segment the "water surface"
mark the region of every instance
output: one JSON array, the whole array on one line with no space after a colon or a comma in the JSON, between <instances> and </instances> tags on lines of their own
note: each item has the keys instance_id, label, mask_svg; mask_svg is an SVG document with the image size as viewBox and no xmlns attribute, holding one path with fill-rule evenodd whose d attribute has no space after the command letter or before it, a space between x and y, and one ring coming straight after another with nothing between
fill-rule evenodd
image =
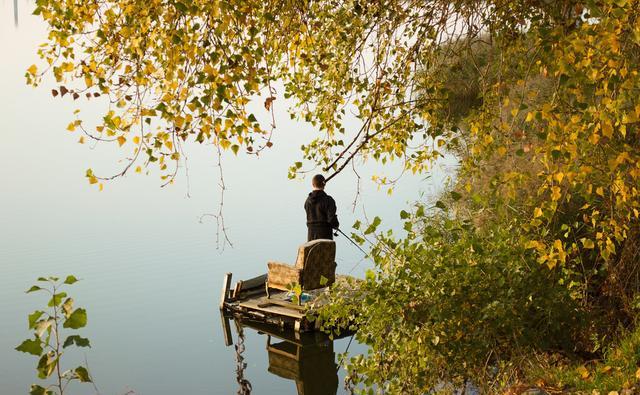
<instances>
[{"instance_id":1,"label":"water surface","mask_svg":"<svg viewBox=\"0 0 640 395\"><path fill-rule=\"evenodd\" d=\"M133 174L107 185L103 193L88 184L83 176L88 166L105 175L118 170L121 152L113 148L77 144L79 135L65 131L75 109L80 107L85 120L97 119L104 107L100 103L88 104L52 98L49 92L54 86L50 80L37 89L25 86L24 72L33 63L38 63L36 49L46 36L46 26L31 14L32 2L0 0L0 239L0 394L25 394L35 378L36 358L13 350L28 334L25 315L46 303L43 295L23 294L38 276L74 274L83 280L69 289L77 304L88 309L89 325L80 332L91 340L92 348L64 356L66 368L86 357L101 394L121 394L130 389L139 394L228 394L238 392L235 350L224 345L218 302L223 274L232 271L235 280L266 272L266 260L294 261L297 246L306 239L303 205L309 182L287 180L287 167L299 157L298 147L315 133L310 125L290 121L282 102L278 104L278 126L273 149L261 156L224 156L225 176L228 188L224 210L233 248L216 249L216 226L209 216L199 223L201 214L216 212L219 200L218 171L212 146L189 146L189 184L183 172L175 185L163 189L158 174L148 176ZM346 230L357 218L381 216L386 227L400 228L398 212L418 197L420 191L431 197L445 181L447 160L428 179L406 177L390 198L367 181L378 169L371 165L360 166L364 184L355 211L351 205L356 193L355 175L347 172L331 183L327 191L338 201L338 215ZM243 358L247 365L243 378L251 382L254 394L297 394L300 387L296 381L271 369L266 336L246 327ZM337 238L338 272L361 276L370 265L343 237ZM343 352L349 343L347 337L320 348L324 364L330 355ZM92 394L92 387L75 385L70 394ZM350 351L363 353L363 347L352 343ZM399 171L392 167L385 171L392 175ZM340 383L345 373L338 372ZM337 393L344 393L341 383Z\"/></svg>"}]
</instances>

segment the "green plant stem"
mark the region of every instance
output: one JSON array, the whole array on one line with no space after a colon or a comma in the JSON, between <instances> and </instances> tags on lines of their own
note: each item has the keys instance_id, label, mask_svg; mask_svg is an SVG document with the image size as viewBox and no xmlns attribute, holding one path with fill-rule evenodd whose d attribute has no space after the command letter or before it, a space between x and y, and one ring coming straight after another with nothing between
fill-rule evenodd
<instances>
[{"instance_id":1,"label":"green plant stem","mask_svg":"<svg viewBox=\"0 0 640 395\"><path fill-rule=\"evenodd\" d=\"M54 298L53 308L54 310L54 325L56 346L55 349L56 365L56 369L58 382L58 386L60 395L64 395L64 390L62 384L62 376L60 370L60 350L59 352L60 346L59 333L58 314L58 310L55 301L55 296ZM54 296L56 293L56 288L54 284Z\"/></svg>"}]
</instances>

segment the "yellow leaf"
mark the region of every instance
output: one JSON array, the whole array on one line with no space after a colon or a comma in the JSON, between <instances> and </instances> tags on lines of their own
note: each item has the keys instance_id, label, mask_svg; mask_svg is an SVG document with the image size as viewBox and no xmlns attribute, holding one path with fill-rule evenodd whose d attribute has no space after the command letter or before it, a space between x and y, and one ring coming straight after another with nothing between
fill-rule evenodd
<instances>
[{"instance_id":1,"label":"yellow leaf","mask_svg":"<svg viewBox=\"0 0 640 395\"><path fill-rule=\"evenodd\" d=\"M126 143L126 138L123 136L119 136L117 139L119 146L121 146Z\"/></svg>"},{"instance_id":2,"label":"yellow leaf","mask_svg":"<svg viewBox=\"0 0 640 395\"><path fill-rule=\"evenodd\" d=\"M100 183L99 186L99 191L103 191L104 187L103 183Z\"/></svg>"},{"instance_id":3,"label":"yellow leaf","mask_svg":"<svg viewBox=\"0 0 640 395\"><path fill-rule=\"evenodd\" d=\"M557 239L555 240L554 241L554 248L559 251L563 251L564 250L563 248L562 241L558 239Z\"/></svg>"},{"instance_id":4,"label":"yellow leaf","mask_svg":"<svg viewBox=\"0 0 640 395\"><path fill-rule=\"evenodd\" d=\"M529 122L533 120L534 116L532 112L529 112L526 117L525 122Z\"/></svg>"},{"instance_id":5,"label":"yellow leaf","mask_svg":"<svg viewBox=\"0 0 640 395\"><path fill-rule=\"evenodd\" d=\"M564 177L564 174L561 172L559 172L554 175L554 179L559 183L561 183Z\"/></svg>"},{"instance_id":6,"label":"yellow leaf","mask_svg":"<svg viewBox=\"0 0 640 395\"><path fill-rule=\"evenodd\" d=\"M534 211L534 218L537 218L543 215L543 211L538 207L536 207Z\"/></svg>"},{"instance_id":7,"label":"yellow leaf","mask_svg":"<svg viewBox=\"0 0 640 395\"><path fill-rule=\"evenodd\" d=\"M230 140L222 139L219 143L221 147L222 148L226 150L227 149L231 146Z\"/></svg>"},{"instance_id":8,"label":"yellow leaf","mask_svg":"<svg viewBox=\"0 0 640 395\"><path fill-rule=\"evenodd\" d=\"M637 370L635 374L636 379L640 380L640 368L638 369Z\"/></svg>"},{"instance_id":9,"label":"yellow leaf","mask_svg":"<svg viewBox=\"0 0 640 395\"><path fill-rule=\"evenodd\" d=\"M612 367L607 365L608 366L604 366L601 370L601 373L608 374L612 369Z\"/></svg>"},{"instance_id":10,"label":"yellow leaf","mask_svg":"<svg viewBox=\"0 0 640 395\"><path fill-rule=\"evenodd\" d=\"M89 178L89 182L90 184L94 184L98 183L98 179L94 176L90 176Z\"/></svg>"},{"instance_id":11,"label":"yellow leaf","mask_svg":"<svg viewBox=\"0 0 640 395\"><path fill-rule=\"evenodd\" d=\"M84 136L81 136L78 141L79 144L83 144L85 143L85 139Z\"/></svg>"},{"instance_id":12,"label":"yellow leaf","mask_svg":"<svg viewBox=\"0 0 640 395\"><path fill-rule=\"evenodd\" d=\"M71 132L75 131L75 126L76 128L75 122L71 122L71 124L70 122L66 129L67 130Z\"/></svg>"},{"instance_id":13,"label":"yellow leaf","mask_svg":"<svg viewBox=\"0 0 640 395\"><path fill-rule=\"evenodd\" d=\"M32 75L35 75L37 72L37 66L34 64L32 64L27 70L28 73Z\"/></svg>"},{"instance_id":14,"label":"yellow leaf","mask_svg":"<svg viewBox=\"0 0 640 395\"><path fill-rule=\"evenodd\" d=\"M139 145L140 143L140 138L139 136L135 136L133 139L133 143L136 145Z\"/></svg>"},{"instance_id":15,"label":"yellow leaf","mask_svg":"<svg viewBox=\"0 0 640 395\"><path fill-rule=\"evenodd\" d=\"M555 186L553 187L552 188L551 199L554 201L560 200L561 196L560 188L556 186Z\"/></svg>"},{"instance_id":16,"label":"yellow leaf","mask_svg":"<svg viewBox=\"0 0 640 395\"><path fill-rule=\"evenodd\" d=\"M600 196L604 197L604 192L602 187L598 187L596 190L596 194Z\"/></svg>"},{"instance_id":17,"label":"yellow leaf","mask_svg":"<svg viewBox=\"0 0 640 395\"><path fill-rule=\"evenodd\" d=\"M612 123L606 122L604 123L603 123L601 127L603 136L610 138L612 137L613 133L613 128L611 124Z\"/></svg>"},{"instance_id":18,"label":"yellow leaf","mask_svg":"<svg viewBox=\"0 0 640 395\"><path fill-rule=\"evenodd\" d=\"M537 249L543 246L536 240L532 240L528 242L525 247L528 249Z\"/></svg>"},{"instance_id":19,"label":"yellow leaf","mask_svg":"<svg viewBox=\"0 0 640 395\"><path fill-rule=\"evenodd\" d=\"M592 249L595 247L594 242L590 239L582 238L581 241L585 249Z\"/></svg>"},{"instance_id":20,"label":"yellow leaf","mask_svg":"<svg viewBox=\"0 0 640 395\"><path fill-rule=\"evenodd\" d=\"M588 370L583 366L581 366L576 369L576 370L582 379L587 379L589 376L590 375Z\"/></svg>"},{"instance_id":21,"label":"yellow leaf","mask_svg":"<svg viewBox=\"0 0 640 395\"><path fill-rule=\"evenodd\" d=\"M507 151L506 147L502 146L500 147L499 147L497 151L500 156L504 156L505 155Z\"/></svg>"},{"instance_id":22,"label":"yellow leaf","mask_svg":"<svg viewBox=\"0 0 640 395\"><path fill-rule=\"evenodd\" d=\"M141 170L141 166L137 166L135 170L136 173L141 173L142 169Z\"/></svg>"}]
</instances>

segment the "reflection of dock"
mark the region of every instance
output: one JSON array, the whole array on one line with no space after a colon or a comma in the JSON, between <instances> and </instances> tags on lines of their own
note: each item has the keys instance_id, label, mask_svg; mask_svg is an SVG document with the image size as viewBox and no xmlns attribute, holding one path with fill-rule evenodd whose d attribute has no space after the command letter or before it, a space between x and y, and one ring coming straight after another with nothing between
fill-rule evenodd
<instances>
[{"instance_id":1,"label":"reflection of dock","mask_svg":"<svg viewBox=\"0 0 640 395\"><path fill-rule=\"evenodd\" d=\"M227 273L224 279L220 304L220 309L229 314L238 315L246 319L274 325L281 328L292 328L297 332L305 332L317 329L319 322L313 322L308 318L314 316L316 311L329 302L327 294L328 287L304 291L309 300L302 304L294 303L289 299L287 292L277 292L271 291L268 297L265 288L266 274L249 280L240 281L231 289L231 273ZM346 287L352 286L358 281L350 276L336 275L336 285Z\"/></svg>"},{"instance_id":2,"label":"reflection of dock","mask_svg":"<svg viewBox=\"0 0 640 395\"><path fill-rule=\"evenodd\" d=\"M17 28L18 25L18 5L17 0L15 0L13 1L14 13L14 23Z\"/></svg>"},{"instance_id":3,"label":"reflection of dock","mask_svg":"<svg viewBox=\"0 0 640 395\"><path fill-rule=\"evenodd\" d=\"M336 363L333 342L327 335L319 332L301 333L289 330L283 330L268 324L254 321L246 321L236 318L234 321L237 329L238 343L243 343L243 332L245 328L250 328L266 336L266 346L269 364L268 371L273 374L282 378L295 381L298 395L336 395L338 387L338 367ZM221 318L225 335L225 345L230 346L233 342L231 331L230 318L222 314ZM348 335L344 333L341 337Z\"/></svg>"}]
</instances>

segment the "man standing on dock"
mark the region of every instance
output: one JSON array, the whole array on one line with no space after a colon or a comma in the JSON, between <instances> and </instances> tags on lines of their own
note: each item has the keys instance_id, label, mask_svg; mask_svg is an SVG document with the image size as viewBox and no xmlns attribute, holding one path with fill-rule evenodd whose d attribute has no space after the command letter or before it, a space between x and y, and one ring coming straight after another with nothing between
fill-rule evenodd
<instances>
[{"instance_id":1,"label":"man standing on dock","mask_svg":"<svg viewBox=\"0 0 640 395\"><path fill-rule=\"evenodd\" d=\"M306 213L308 232L308 241L319 239L333 239L332 229L338 229L339 223L336 214L336 204L333 198L325 193L324 189L326 182L324 176L317 174L312 179L312 184L313 190L308 196L304 205Z\"/></svg>"}]
</instances>

